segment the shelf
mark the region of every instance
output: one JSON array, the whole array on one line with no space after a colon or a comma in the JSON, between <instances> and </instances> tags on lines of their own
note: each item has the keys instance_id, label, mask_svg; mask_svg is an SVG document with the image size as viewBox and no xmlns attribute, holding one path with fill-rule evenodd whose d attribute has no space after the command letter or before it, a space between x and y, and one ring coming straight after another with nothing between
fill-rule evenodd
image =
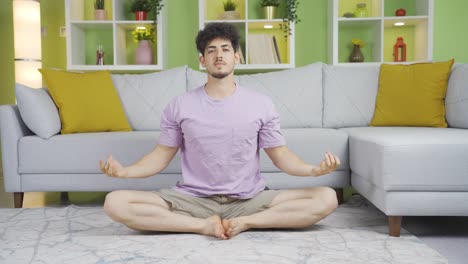
<instances>
[{"instance_id":1,"label":"shelf","mask_svg":"<svg viewBox=\"0 0 468 264\"><path fill-rule=\"evenodd\" d=\"M200 30L204 28L206 24L215 22L230 23L235 25L239 32L241 37L240 44L245 63L235 65L236 69L252 70L257 69L286 69L295 67L294 49L295 29L294 24L290 25L292 35L287 35L280 26L285 24L282 18L285 14L285 10L279 9L276 17L272 19L267 19L263 18L260 6L260 0L237 0L238 5L239 19L221 19L223 11L222 1L216 0L199 0L199 26ZM252 37L264 43L262 47L256 46L255 43L250 41ZM200 70L205 68L200 65Z\"/></svg>"},{"instance_id":2,"label":"shelf","mask_svg":"<svg viewBox=\"0 0 468 264\"><path fill-rule=\"evenodd\" d=\"M347 64L349 55L353 46L351 42L352 39L360 39L364 41L365 45L361 50L365 58L364 63L349 63L353 65L371 63L393 62L393 47L398 37L403 37L406 44L407 62L424 61L432 60L432 48L433 0L360 0L359 2L366 3L369 15L366 17L354 17L348 18L342 16L346 12L352 12L357 2L346 0L329 0L329 41L331 49L329 51L329 63L334 64ZM395 16L395 11L403 7L406 12L406 16ZM402 26L394 24L397 22L405 24Z\"/></svg>"},{"instance_id":3,"label":"shelf","mask_svg":"<svg viewBox=\"0 0 468 264\"><path fill-rule=\"evenodd\" d=\"M158 19L158 23L154 25L154 17L149 16L147 20L141 21L134 20L134 14L129 11L129 6L130 2L127 0L105 0L105 9L107 12L107 20L94 20L94 11L93 0L65 0L65 13L67 33L67 69L72 70L155 70L160 70L164 69L164 57L167 57L167 49L164 49L167 43L167 27L165 26L167 21L166 11L166 7L163 8ZM149 65L141 65L135 63L135 55L138 43L134 42L131 32L136 28L141 26L148 27L153 27L155 31L155 40L152 44L153 58L153 64ZM103 48L105 65L96 65L96 52L99 46Z\"/></svg>"}]
</instances>

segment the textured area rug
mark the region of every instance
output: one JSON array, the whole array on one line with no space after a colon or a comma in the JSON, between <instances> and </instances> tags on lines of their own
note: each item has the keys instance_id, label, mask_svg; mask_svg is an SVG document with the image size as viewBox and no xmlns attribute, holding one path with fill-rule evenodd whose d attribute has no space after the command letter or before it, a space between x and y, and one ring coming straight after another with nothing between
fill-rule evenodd
<instances>
[{"instance_id":1,"label":"textured area rug","mask_svg":"<svg viewBox=\"0 0 468 264\"><path fill-rule=\"evenodd\" d=\"M386 216L359 196L353 196L347 203L340 206L332 215L311 227L298 230L264 230L246 231L229 240L221 240L196 234L146 233L134 231L123 225L113 222L105 215L101 207L86 207L70 206L63 208L6 209L0 209L0 263L61 263L230 263L377 263L448 263L446 259L437 252L424 244L417 238L403 229L402 236L398 238L387 236Z\"/></svg>"}]
</instances>

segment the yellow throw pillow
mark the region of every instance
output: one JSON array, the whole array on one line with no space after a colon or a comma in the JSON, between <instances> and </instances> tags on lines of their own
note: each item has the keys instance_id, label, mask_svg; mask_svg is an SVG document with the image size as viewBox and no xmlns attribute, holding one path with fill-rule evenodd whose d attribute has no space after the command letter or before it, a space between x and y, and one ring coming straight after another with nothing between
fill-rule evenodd
<instances>
[{"instance_id":1,"label":"yellow throw pillow","mask_svg":"<svg viewBox=\"0 0 468 264\"><path fill-rule=\"evenodd\" d=\"M46 82L50 93L54 101L58 108L62 126L61 133L64 134L86 132L127 131L131 131L131 128L126 118L121 102L108 71L101 71L85 73L79 73L56 70L39 69Z\"/></svg>"},{"instance_id":2,"label":"yellow throw pillow","mask_svg":"<svg viewBox=\"0 0 468 264\"><path fill-rule=\"evenodd\" d=\"M393 64L382 64L380 69L379 86L374 114L370 126L416 126L439 127L447 127L445 116L445 105L444 101L446 93L449 74L454 60L445 62L427 63L418 63L409 65Z\"/></svg>"}]
</instances>

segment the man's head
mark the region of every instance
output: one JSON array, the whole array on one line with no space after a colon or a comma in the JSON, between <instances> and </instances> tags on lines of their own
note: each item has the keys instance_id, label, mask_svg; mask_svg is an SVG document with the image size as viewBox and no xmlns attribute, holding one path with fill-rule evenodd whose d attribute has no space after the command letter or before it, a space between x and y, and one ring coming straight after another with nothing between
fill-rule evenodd
<instances>
[{"instance_id":1,"label":"man's head","mask_svg":"<svg viewBox=\"0 0 468 264\"><path fill-rule=\"evenodd\" d=\"M228 40L230 41L233 48L235 52L237 52L240 38L239 34L237 30L233 24L223 23L210 23L202 30L200 30L196 38L196 42L197 48L201 55L204 56L207 47L209 43L213 40L217 38Z\"/></svg>"},{"instance_id":2,"label":"man's head","mask_svg":"<svg viewBox=\"0 0 468 264\"><path fill-rule=\"evenodd\" d=\"M207 70L210 75L215 78L221 79L233 73L235 63L239 62L239 55L237 51L240 37L238 31L232 24L224 23L210 23L202 30L197 34L196 41L197 48L201 55L200 58L200 62Z\"/></svg>"}]
</instances>

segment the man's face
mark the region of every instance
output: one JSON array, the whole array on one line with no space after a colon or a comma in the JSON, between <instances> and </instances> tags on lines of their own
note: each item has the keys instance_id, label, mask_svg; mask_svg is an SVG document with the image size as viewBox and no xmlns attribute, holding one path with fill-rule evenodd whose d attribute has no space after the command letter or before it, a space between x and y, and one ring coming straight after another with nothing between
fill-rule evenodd
<instances>
[{"instance_id":1,"label":"man's face","mask_svg":"<svg viewBox=\"0 0 468 264\"><path fill-rule=\"evenodd\" d=\"M231 74L234 70L234 65L239 62L239 54L235 52L230 41L225 39L217 38L209 42L204 52L203 56L200 57L200 63L206 68L208 73L213 77L218 79L222 79Z\"/></svg>"}]
</instances>

